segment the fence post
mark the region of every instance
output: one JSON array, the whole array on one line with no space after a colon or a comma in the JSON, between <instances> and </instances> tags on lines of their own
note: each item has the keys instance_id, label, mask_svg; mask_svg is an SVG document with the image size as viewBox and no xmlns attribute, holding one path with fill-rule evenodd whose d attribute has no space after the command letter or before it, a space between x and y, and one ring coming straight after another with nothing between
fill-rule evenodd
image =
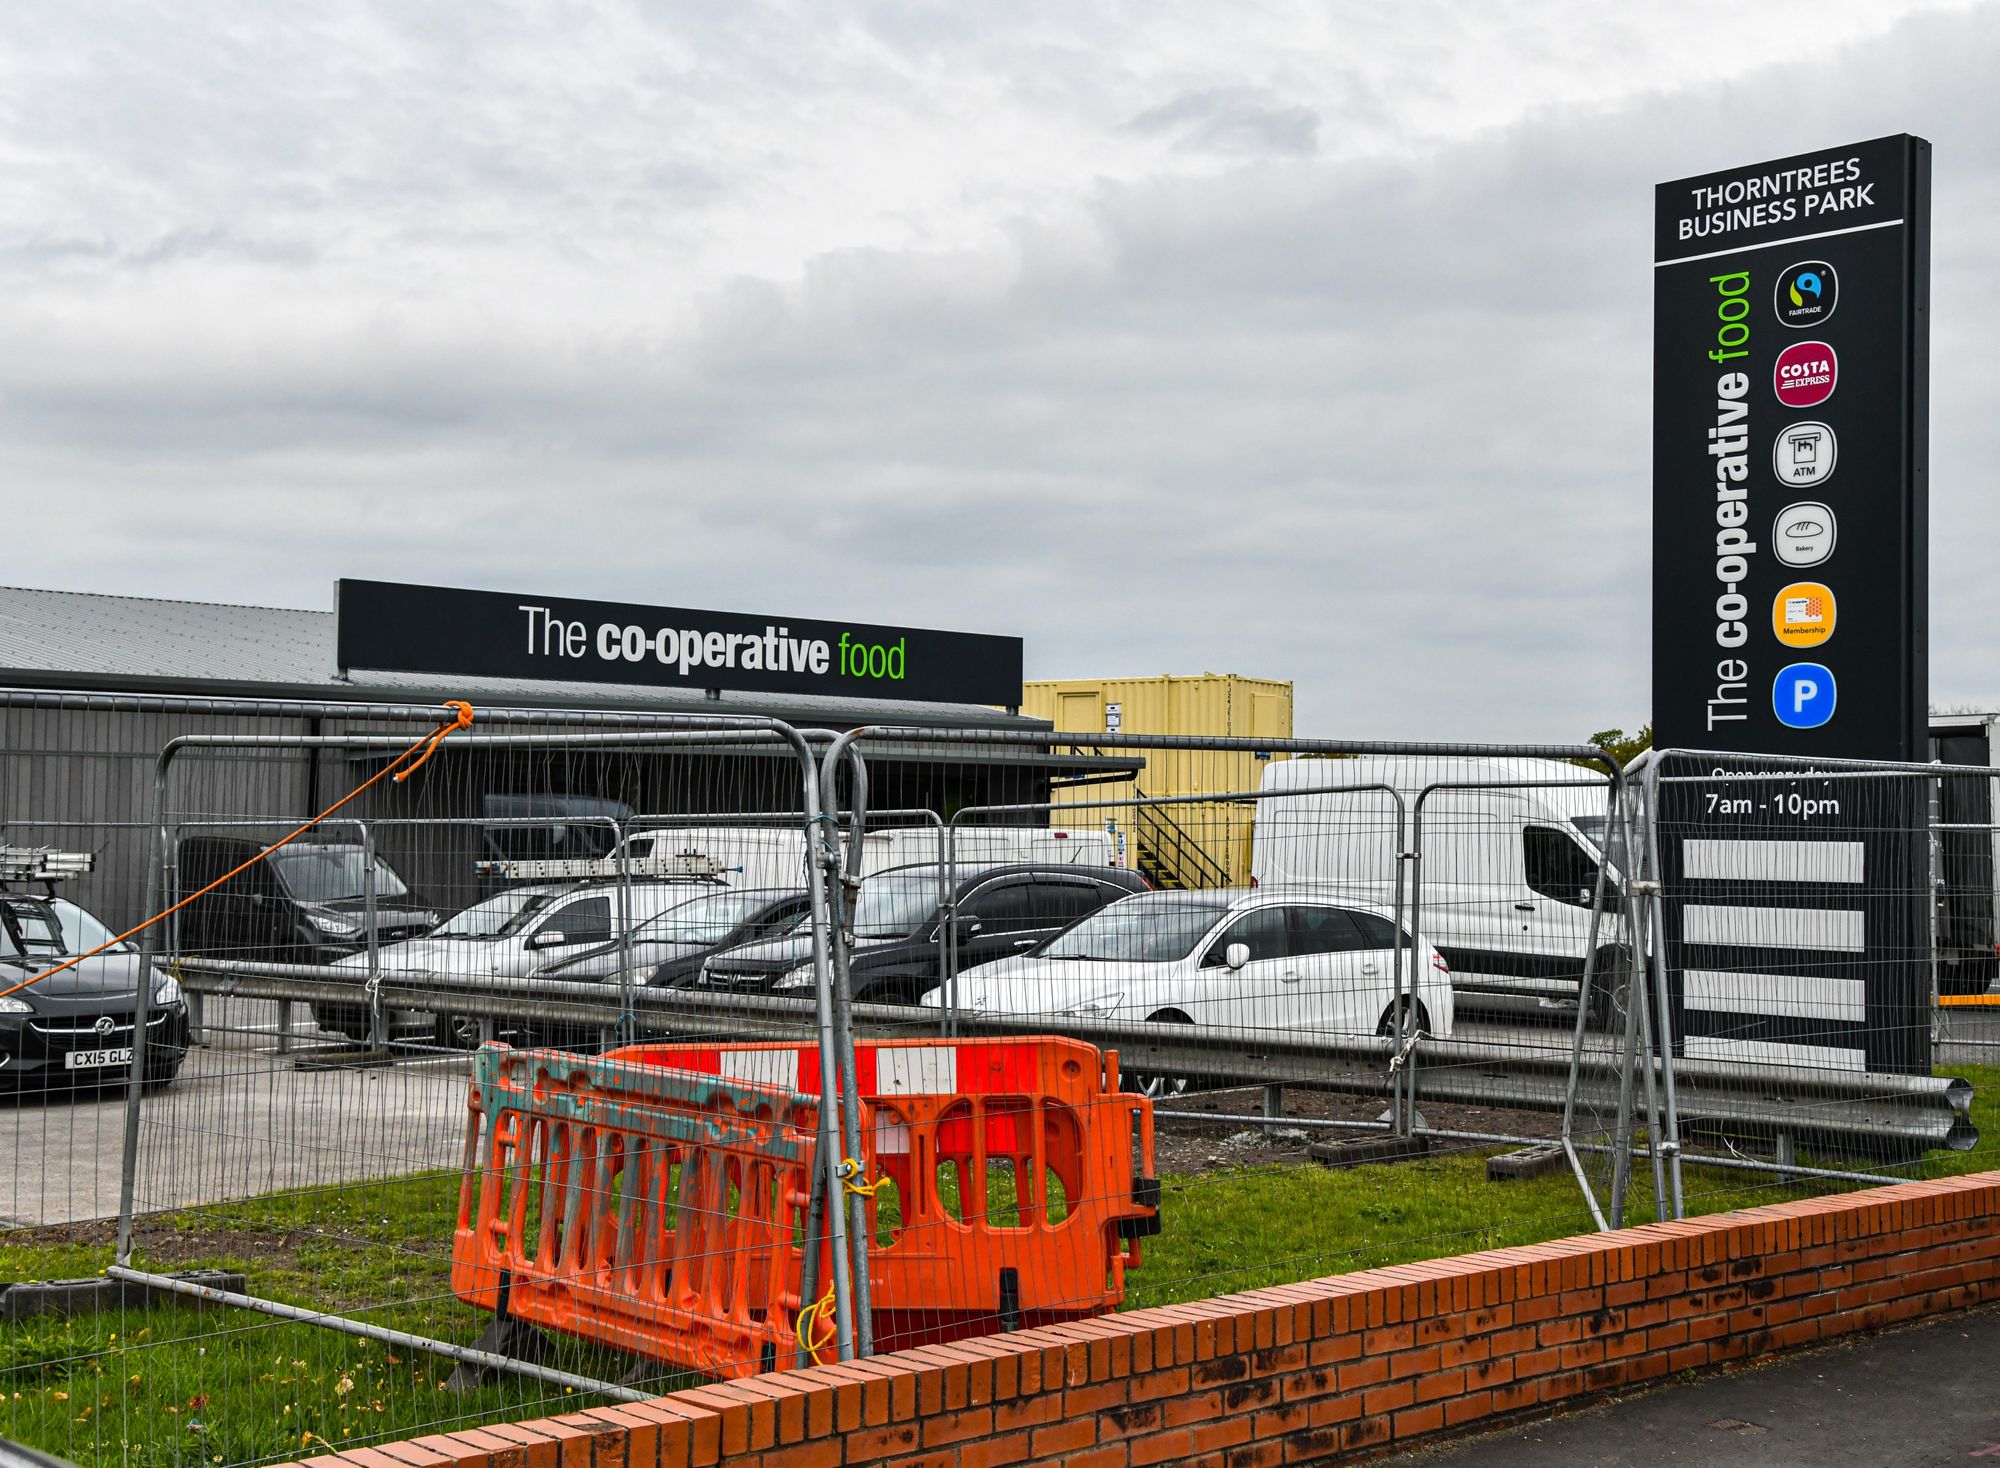
<instances>
[{"instance_id":1,"label":"fence post","mask_svg":"<svg viewBox=\"0 0 2000 1468\"><path fill-rule=\"evenodd\" d=\"M372 825L358 821L363 847L363 916L367 958L368 1047L371 1051L386 1052L389 1046L389 1024L380 999L380 947L377 927L376 857ZM448 1024L442 1027L449 1033Z\"/></svg>"},{"instance_id":2,"label":"fence post","mask_svg":"<svg viewBox=\"0 0 2000 1468\"><path fill-rule=\"evenodd\" d=\"M132 1054L127 1091L121 1159L119 1214L115 1258L118 1265L130 1265L134 1240L137 1161L154 956L157 948L159 924L151 924L141 934L137 971ZM170 741L158 758L155 769L154 812L157 828L148 861L146 907L155 914L169 905L165 898L165 876L169 863L166 799L168 775L175 747Z\"/></svg>"}]
</instances>

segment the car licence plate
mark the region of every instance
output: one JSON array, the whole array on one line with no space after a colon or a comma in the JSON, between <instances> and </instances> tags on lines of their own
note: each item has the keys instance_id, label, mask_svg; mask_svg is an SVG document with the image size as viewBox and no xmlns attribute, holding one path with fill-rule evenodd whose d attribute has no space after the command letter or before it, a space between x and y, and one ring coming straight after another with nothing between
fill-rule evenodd
<instances>
[{"instance_id":1,"label":"car licence plate","mask_svg":"<svg viewBox=\"0 0 2000 1468\"><path fill-rule=\"evenodd\" d=\"M133 1051L131 1047L69 1052L65 1057L65 1068L69 1070L91 1070L129 1066L133 1058Z\"/></svg>"}]
</instances>

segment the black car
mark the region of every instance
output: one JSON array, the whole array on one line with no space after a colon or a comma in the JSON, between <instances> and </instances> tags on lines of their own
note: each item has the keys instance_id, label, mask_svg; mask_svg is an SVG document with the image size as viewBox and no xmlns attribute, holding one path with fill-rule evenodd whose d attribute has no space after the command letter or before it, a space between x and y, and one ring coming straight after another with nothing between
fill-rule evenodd
<instances>
[{"instance_id":1,"label":"black car","mask_svg":"<svg viewBox=\"0 0 2000 1468\"><path fill-rule=\"evenodd\" d=\"M958 876L953 899L958 969L1028 951L1090 913L1149 886L1136 872L1120 868L1024 864L981 869ZM938 866L910 866L878 872L863 880L853 922L855 945L850 966L851 990L856 1002L913 1003L940 985L945 929ZM794 991L813 985L811 934L801 933L717 952L677 982L718 989Z\"/></svg>"},{"instance_id":2,"label":"black car","mask_svg":"<svg viewBox=\"0 0 2000 1468\"><path fill-rule=\"evenodd\" d=\"M193 902L176 917L179 953L299 963L327 963L366 947L366 851L359 842L301 839L272 850L268 841L236 834L182 837L177 854L178 895L192 894L246 862L252 864L217 889ZM374 926L378 944L389 944L422 934L437 924L440 915L417 900L396 870L378 854L374 858Z\"/></svg>"},{"instance_id":3,"label":"black car","mask_svg":"<svg viewBox=\"0 0 2000 1468\"><path fill-rule=\"evenodd\" d=\"M531 979L613 984L627 962L640 984L671 987L698 973L704 960L719 951L775 937L793 928L809 910L809 898L802 889L727 889L702 892L635 928L627 941L608 943L534 969ZM529 1043L568 1046L594 1043L598 1035L575 1026L535 1022L529 1027Z\"/></svg>"},{"instance_id":4,"label":"black car","mask_svg":"<svg viewBox=\"0 0 2000 1468\"><path fill-rule=\"evenodd\" d=\"M73 943L65 934L77 935L83 910L39 896L0 892L0 990L14 990L0 999L0 1085L13 1090L48 1090L61 1083L125 1082L133 1059L140 954L128 944L120 944L45 978L35 979L111 937L93 918L82 924L82 937ZM164 1086L178 1074L188 1049L188 1012L177 981L157 968L151 972L146 1051L147 1083Z\"/></svg>"}]
</instances>

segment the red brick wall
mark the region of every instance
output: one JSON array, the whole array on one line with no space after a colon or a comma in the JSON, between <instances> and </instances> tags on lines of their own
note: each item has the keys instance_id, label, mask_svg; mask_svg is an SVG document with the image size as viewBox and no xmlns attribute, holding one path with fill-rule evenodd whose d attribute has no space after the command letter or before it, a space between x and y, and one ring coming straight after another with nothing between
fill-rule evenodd
<instances>
[{"instance_id":1,"label":"red brick wall","mask_svg":"<svg viewBox=\"0 0 2000 1468\"><path fill-rule=\"evenodd\" d=\"M1537 1410L1684 1370L1714 1366L2000 1298L2000 1173L1981 1173L1377 1270L747 1381L529 1423L444 1434L316 1459L310 1468L688 1468L719 1463L777 1468L989 1468L1018 1463L1108 1468L1184 1462L1235 1468L1328 1460Z\"/></svg>"}]
</instances>

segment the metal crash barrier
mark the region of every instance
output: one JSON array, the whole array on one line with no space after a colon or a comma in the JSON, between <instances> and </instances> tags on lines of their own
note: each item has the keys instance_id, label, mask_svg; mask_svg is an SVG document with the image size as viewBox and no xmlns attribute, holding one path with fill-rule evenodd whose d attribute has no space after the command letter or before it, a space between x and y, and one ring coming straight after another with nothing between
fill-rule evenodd
<instances>
[{"instance_id":1,"label":"metal crash barrier","mask_svg":"<svg viewBox=\"0 0 2000 1468\"><path fill-rule=\"evenodd\" d=\"M814 1281L831 1277L824 1238L807 1247L819 1132L819 1058L815 1045L643 1044L588 1059L560 1051L485 1047L475 1056L452 1284L460 1298L510 1319L713 1376L742 1377L816 1355ZM1116 1056L1074 1040L1043 1037L861 1042L855 1056L864 1148L845 1185L866 1195L876 1348L894 1349L1103 1314L1122 1302L1125 1269L1140 1262L1140 1239L1159 1230L1150 1102L1119 1090Z\"/></svg>"}]
</instances>

